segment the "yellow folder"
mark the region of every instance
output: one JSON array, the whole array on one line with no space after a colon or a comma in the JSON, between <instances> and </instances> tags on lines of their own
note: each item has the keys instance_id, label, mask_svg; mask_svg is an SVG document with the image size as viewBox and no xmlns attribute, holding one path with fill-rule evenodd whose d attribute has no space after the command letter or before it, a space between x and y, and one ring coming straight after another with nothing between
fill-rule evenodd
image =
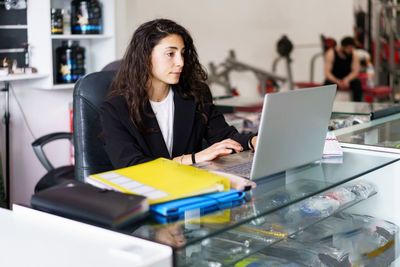
<instances>
[{"instance_id":1,"label":"yellow folder","mask_svg":"<svg viewBox=\"0 0 400 267\"><path fill-rule=\"evenodd\" d=\"M183 165L168 159L161 158L152 161L124 168L92 175L86 177L86 182L102 188L113 189L122 192L146 196L151 204L156 204L182 198L209 193L226 191L230 189L230 182L228 178L191 166Z\"/></svg>"}]
</instances>

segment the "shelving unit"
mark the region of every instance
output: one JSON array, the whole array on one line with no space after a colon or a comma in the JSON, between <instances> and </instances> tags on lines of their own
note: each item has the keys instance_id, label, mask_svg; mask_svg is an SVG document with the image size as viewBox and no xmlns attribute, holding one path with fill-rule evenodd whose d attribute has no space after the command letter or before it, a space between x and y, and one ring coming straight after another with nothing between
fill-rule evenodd
<instances>
[{"instance_id":1,"label":"shelving unit","mask_svg":"<svg viewBox=\"0 0 400 267\"><path fill-rule=\"evenodd\" d=\"M51 8L55 8L70 9L71 1L53 0L28 0L27 18L28 42L31 46L31 66L37 68L39 72L47 76L47 78L31 83L36 88L51 90L59 90L72 89L75 84L57 84L56 79L55 52L56 48L60 46L63 40L76 40L85 48L86 56L85 54L86 73L89 73L101 70L104 66L116 59L115 44L115 0L98 0L102 5L103 34L79 35L71 34L51 35Z\"/></svg>"},{"instance_id":2,"label":"shelving unit","mask_svg":"<svg viewBox=\"0 0 400 267\"><path fill-rule=\"evenodd\" d=\"M324 216L318 216L300 221L296 224L280 225L282 227L279 232L276 229L268 232L268 228L272 225L278 225L280 220L285 220L283 217L294 213L288 208L257 218L258 221L254 220L249 223L238 226L219 235L208 238L206 242L202 241L202 246L207 252L209 257L208 260L223 263L224 266L232 266L252 255L260 252L292 236L298 235L329 218L344 211L350 207L359 203L365 199L357 198L341 206L336 210L328 215ZM196 259L188 257L183 254L178 254L177 256L180 262L185 262L184 266L190 266L194 265L199 261L204 261L204 256ZM243 247L247 246L247 250L243 249L237 253L226 253L242 246ZM298 207L302 205L307 199L293 205ZM223 247L225 251L214 251L219 247ZM368 198L374 196L376 192L372 191Z\"/></svg>"}]
</instances>

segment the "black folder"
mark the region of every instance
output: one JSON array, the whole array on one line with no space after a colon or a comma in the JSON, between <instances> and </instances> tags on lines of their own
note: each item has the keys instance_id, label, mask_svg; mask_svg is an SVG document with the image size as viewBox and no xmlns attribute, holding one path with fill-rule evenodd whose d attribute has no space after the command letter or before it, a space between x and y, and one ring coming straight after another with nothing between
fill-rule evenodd
<instances>
[{"instance_id":1,"label":"black folder","mask_svg":"<svg viewBox=\"0 0 400 267\"><path fill-rule=\"evenodd\" d=\"M69 218L94 224L104 226L115 228L123 227L147 215L149 208L148 200L143 196L127 194L105 189L100 189L91 185L72 180L46 189L34 194L31 199L31 206L36 209Z\"/></svg>"}]
</instances>

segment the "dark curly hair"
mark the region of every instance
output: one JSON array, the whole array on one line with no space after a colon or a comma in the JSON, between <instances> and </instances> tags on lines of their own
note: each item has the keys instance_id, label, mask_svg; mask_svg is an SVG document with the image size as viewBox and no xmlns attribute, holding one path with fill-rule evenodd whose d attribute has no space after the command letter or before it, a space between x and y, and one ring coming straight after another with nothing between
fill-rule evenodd
<instances>
[{"instance_id":1,"label":"dark curly hair","mask_svg":"<svg viewBox=\"0 0 400 267\"><path fill-rule=\"evenodd\" d=\"M208 88L205 84L207 77L207 73L199 62L197 53L192 38L187 30L173 21L166 19L157 19L145 23L138 27L133 36L123 58L119 69L113 82L111 90L108 97L119 95L123 95L127 100L131 120L140 131L144 133L154 131L154 129L148 129L142 120L141 114L150 115L144 113L145 106L149 99L147 86L150 79L152 70L151 59L151 55L154 47L164 38L170 35L175 34L182 37L184 44L184 64L177 87L178 93L185 99L193 99L196 105L196 109L206 119L204 112L205 105L206 105L204 97L208 92Z\"/></svg>"}]
</instances>

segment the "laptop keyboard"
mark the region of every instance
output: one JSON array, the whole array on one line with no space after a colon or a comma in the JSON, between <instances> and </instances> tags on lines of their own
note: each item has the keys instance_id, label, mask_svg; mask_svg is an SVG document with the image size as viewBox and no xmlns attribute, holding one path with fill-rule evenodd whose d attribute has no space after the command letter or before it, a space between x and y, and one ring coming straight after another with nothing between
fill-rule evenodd
<instances>
[{"instance_id":1,"label":"laptop keyboard","mask_svg":"<svg viewBox=\"0 0 400 267\"><path fill-rule=\"evenodd\" d=\"M218 169L218 171L235 174L241 176L245 176L249 177L250 175L252 165L252 161L248 161L250 162L246 162Z\"/></svg>"}]
</instances>

